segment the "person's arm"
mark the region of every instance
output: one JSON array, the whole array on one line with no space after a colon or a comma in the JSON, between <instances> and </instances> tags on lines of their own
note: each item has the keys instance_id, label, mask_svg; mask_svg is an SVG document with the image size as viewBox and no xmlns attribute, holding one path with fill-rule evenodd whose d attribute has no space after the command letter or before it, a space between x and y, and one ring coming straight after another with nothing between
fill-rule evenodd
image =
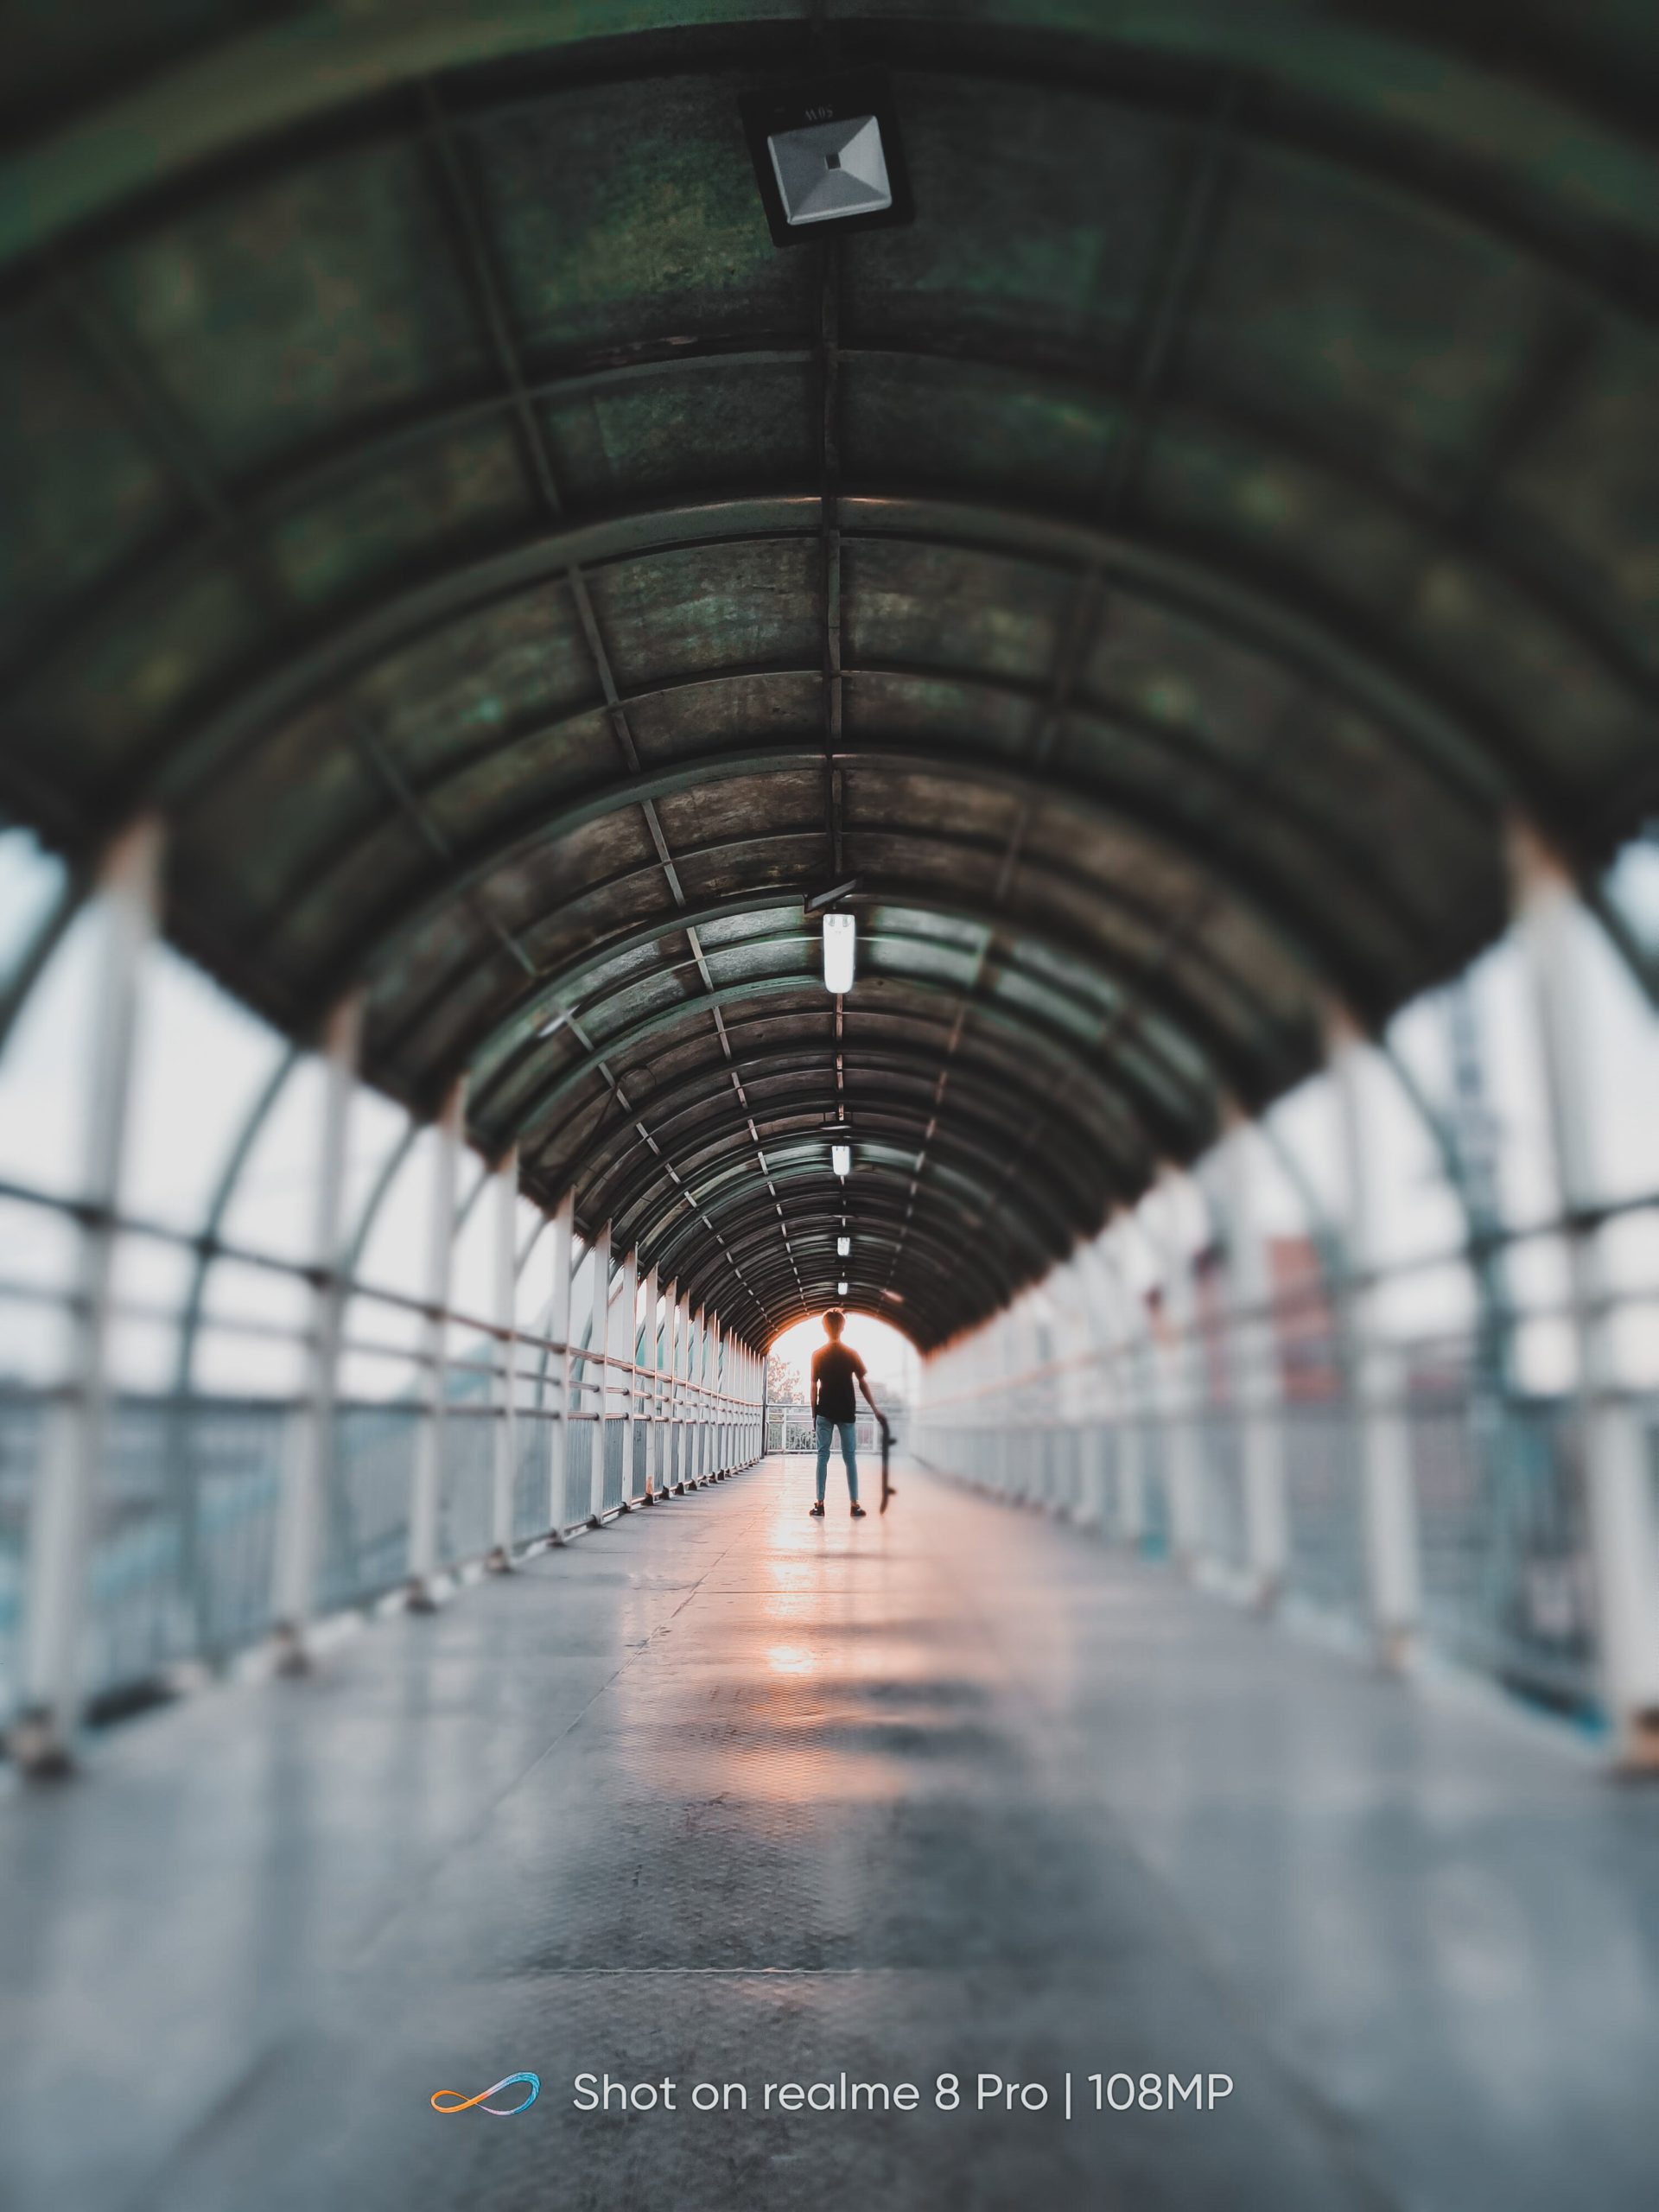
<instances>
[{"instance_id":1,"label":"person's arm","mask_svg":"<svg viewBox=\"0 0 1659 2212\"><path fill-rule=\"evenodd\" d=\"M882 1429L886 1431L889 1427L887 1418L872 1395L868 1384L867 1372L861 1366L857 1377L860 1390L871 1408Z\"/></svg>"},{"instance_id":2,"label":"person's arm","mask_svg":"<svg viewBox=\"0 0 1659 2212\"><path fill-rule=\"evenodd\" d=\"M818 1410L818 1403L822 1385L821 1355L815 1352L810 1362L809 1399L810 1412L816 1419Z\"/></svg>"}]
</instances>

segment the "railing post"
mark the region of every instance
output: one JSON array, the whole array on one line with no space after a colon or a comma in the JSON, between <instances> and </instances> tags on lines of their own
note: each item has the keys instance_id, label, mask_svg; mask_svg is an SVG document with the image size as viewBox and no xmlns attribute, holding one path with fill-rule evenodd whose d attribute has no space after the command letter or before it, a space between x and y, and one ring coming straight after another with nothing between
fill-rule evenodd
<instances>
[{"instance_id":1,"label":"railing post","mask_svg":"<svg viewBox=\"0 0 1659 2212\"><path fill-rule=\"evenodd\" d=\"M672 1281L664 1285L658 1282L658 1296L661 1309L660 1326L652 1316L650 1325L652 1379L653 1441L649 1465L652 1492L661 1497L671 1488L672 1477L670 1459L671 1439L671 1417L668 1376L671 1367L671 1335L676 1286Z\"/></svg>"},{"instance_id":2,"label":"railing post","mask_svg":"<svg viewBox=\"0 0 1659 2212\"><path fill-rule=\"evenodd\" d=\"M573 1189L564 1191L553 1218L552 1293L548 1333L555 1345L558 1379L558 1399L550 1442L548 1522L550 1532L562 1541L566 1519L570 1440L570 1399L572 1384L571 1314L575 1238Z\"/></svg>"},{"instance_id":3,"label":"railing post","mask_svg":"<svg viewBox=\"0 0 1659 2212\"><path fill-rule=\"evenodd\" d=\"M1114 1446L1119 1440L1122 1425L1116 1421L1117 1388L1109 1363L1115 1347L1116 1296L1111 1266L1097 1238L1082 1249L1080 1278L1090 1357L1082 1397L1088 1444L1082 1471L1085 1519L1103 1535L1111 1534L1113 1517L1108 1508L1109 1486L1114 1470Z\"/></svg>"},{"instance_id":4,"label":"railing post","mask_svg":"<svg viewBox=\"0 0 1659 2212\"><path fill-rule=\"evenodd\" d=\"M630 1247L624 1255L620 1270L618 1291L614 1304L613 1349L617 1353L624 1408L621 1417L620 1501L624 1510L631 1509L633 1483L632 1460L635 1413L637 1327L639 1294L637 1249Z\"/></svg>"},{"instance_id":5,"label":"railing post","mask_svg":"<svg viewBox=\"0 0 1659 2212\"><path fill-rule=\"evenodd\" d=\"M658 1338L656 1313L658 1294L658 1270L654 1264L646 1275L636 1342L639 1370L635 1379L637 1398L645 1422L645 1498L647 1503L655 1503L655 1454L659 1433L658 1400Z\"/></svg>"},{"instance_id":6,"label":"railing post","mask_svg":"<svg viewBox=\"0 0 1659 2212\"><path fill-rule=\"evenodd\" d=\"M695 1413L692 1389L692 1362L695 1347L693 1316L688 1295L681 1309L681 1367L678 1388L680 1406L679 1472L682 1487L688 1485L695 1472Z\"/></svg>"},{"instance_id":7,"label":"railing post","mask_svg":"<svg viewBox=\"0 0 1659 2212\"><path fill-rule=\"evenodd\" d=\"M1000 1339L1001 1360L1000 1388L994 1395L995 1487L1005 1497L1015 1495L1015 1440L1012 1403L1013 1382L1018 1369L1020 1331L1014 1310L1007 1310L993 1322Z\"/></svg>"},{"instance_id":8,"label":"railing post","mask_svg":"<svg viewBox=\"0 0 1659 2212\"><path fill-rule=\"evenodd\" d=\"M722 1434L723 1405L721 1397L724 1357L721 1319L717 1313L709 1313L705 1325L704 1364L705 1389L705 1418L708 1434L706 1469L710 1477L718 1476L723 1470Z\"/></svg>"},{"instance_id":9,"label":"railing post","mask_svg":"<svg viewBox=\"0 0 1659 2212\"><path fill-rule=\"evenodd\" d=\"M1619 1765L1648 1770L1659 1765L1659 1505L1635 1405L1623 1387L1603 1230L1594 1220L1579 1220L1606 1196L1600 1163L1604 1127L1587 1035L1586 932L1590 927L1568 873L1532 834L1517 829L1510 841L1522 938L1536 1004L1553 1154L1567 1229L1590 1563L1598 1625L1600 1686Z\"/></svg>"},{"instance_id":10,"label":"railing post","mask_svg":"<svg viewBox=\"0 0 1659 2212\"><path fill-rule=\"evenodd\" d=\"M1398 1671L1413 1658L1420 1621L1421 1574L1416 1507L1399 1353L1382 1328L1377 1274L1382 1255L1379 1163L1383 1152L1377 1124L1377 1088L1389 1077L1378 1053L1342 1014L1332 1012L1331 1068L1339 1110L1346 1194L1347 1283L1344 1301L1350 1387L1358 1440L1369 1605L1376 1655L1382 1667Z\"/></svg>"},{"instance_id":11,"label":"railing post","mask_svg":"<svg viewBox=\"0 0 1659 2212\"><path fill-rule=\"evenodd\" d=\"M709 1344L711 1388L710 1404L710 1473L717 1477L725 1472L723 1383L723 1346L721 1343L720 1318L717 1313L710 1319Z\"/></svg>"},{"instance_id":12,"label":"railing post","mask_svg":"<svg viewBox=\"0 0 1659 2212\"><path fill-rule=\"evenodd\" d=\"M707 1364L709 1390L709 1472L717 1477L723 1470L721 1443L722 1408L721 1399L722 1362L720 1316L716 1313L709 1318Z\"/></svg>"},{"instance_id":13,"label":"railing post","mask_svg":"<svg viewBox=\"0 0 1659 2212\"><path fill-rule=\"evenodd\" d=\"M682 1481L679 1446L680 1400L678 1370L680 1339L680 1301L677 1280L667 1287L664 1296L663 1357L666 1378L664 1398L664 1432L662 1473L663 1489L670 1493L679 1487Z\"/></svg>"},{"instance_id":14,"label":"railing post","mask_svg":"<svg viewBox=\"0 0 1659 2212\"><path fill-rule=\"evenodd\" d=\"M1124 1332L1119 1363L1121 1401L1123 1406L1122 1450L1119 1467L1120 1518L1123 1540L1128 1547L1137 1551L1143 1547L1147 1531L1147 1433L1149 1414L1147 1373L1151 1323L1146 1300L1129 1277L1120 1222L1116 1271Z\"/></svg>"},{"instance_id":15,"label":"railing post","mask_svg":"<svg viewBox=\"0 0 1659 2212\"><path fill-rule=\"evenodd\" d=\"M597 1379L594 1395L597 1409L590 1463L588 1526L597 1528L602 1522L605 1450L609 1388L609 1340L611 1227L607 1220L600 1231L592 1247L593 1271L588 1358L584 1362L584 1386L588 1381L588 1369L597 1363Z\"/></svg>"},{"instance_id":16,"label":"railing post","mask_svg":"<svg viewBox=\"0 0 1659 2212\"><path fill-rule=\"evenodd\" d=\"M703 1441L702 1469L706 1479L712 1480L718 1472L718 1405L716 1397L718 1362L718 1316L705 1310L702 1344L702 1427Z\"/></svg>"},{"instance_id":17,"label":"railing post","mask_svg":"<svg viewBox=\"0 0 1659 2212\"><path fill-rule=\"evenodd\" d=\"M717 1316L709 1313L705 1306L702 1337L701 1382L702 1399L702 1471L706 1479L715 1472L715 1426L716 1409L714 1396L715 1367L715 1345Z\"/></svg>"},{"instance_id":18,"label":"railing post","mask_svg":"<svg viewBox=\"0 0 1659 2212\"><path fill-rule=\"evenodd\" d=\"M721 1376L723 1444L722 1453L725 1471L729 1474L737 1464L736 1415L734 1402L740 1370L737 1352L734 1347L728 1325L723 1336Z\"/></svg>"},{"instance_id":19,"label":"railing post","mask_svg":"<svg viewBox=\"0 0 1659 2212\"><path fill-rule=\"evenodd\" d=\"M729 1325L721 1328L717 1365L717 1386L721 1394L719 1410L721 1428L721 1472L729 1474L735 1462L733 1445L731 1399L733 1364Z\"/></svg>"},{"instance_id":20,"label":"railing post","mask_svg":"<svg viewBox=\"0 0 1659 2212\"><path fill-rule=\"evenodd\" d=\"M1284 1434L1275 1330L1271 1306L1272 1284L1257 1205L1258 1135L1247 1119L1235 1114L1223 1145L1227 1219L1227 1281L1230 1306L1233 1382L1240 1422L1246 1551L1255 1600L1265 1611L1277 1606L1287 1572L1288 1548Z\"/></svg>"},{"instance_id":21,"label":"railing post","mask_svg":"<svg viewBox=\"0 0 1659 2212\"><path fill-rule=\"evenodd\" d=\"M1182 1188L1176 1175L1165 1170L1158 1191L1160 1220L1154 1246L1162 1293L1159 1319L1154 1328L1154 1351L1168 1490L1171 1547L1176 1563L1186 1573L1195 1571L1203 1552L1203 1538L1191 1255L1178 1218Z\"/></svg>"},{"instance_id":22,"label":"railing post","mask_svg":"<svg viewBox=\"0 0 1659 2212\"><path fill-rule=\"evenodd\" d=\"M104 858L89 911L99 943L79 1194L89 1209L79 1233L67 1389L51 1422L35 1483L29 1526L23 1635L22 1715L10 1735L10 1750L22 1769L40 1777L65 1772L73 1765L81 1697L81 1665L94 1498L108 1425L107 1359L116 1229L143 960L158 926L163 844L159 821L145 817L118 836Z\"/></svg>"},{"instance_id":23,"label":"railing post","mask_svg":"<svg viewBox=\"0 0 1659 2212\"><path fill-rule=\"evenodd\" d=\"M362 993L353 992L331 1014L322 1037L323 1095L315 1187L311 1251L315 1268L302 1393L283 1460L274 1559L272 1612L279 1669L285 1673L302 1673L308 1664L304 1636L314 1606L326 1491L335 1461L339 1357L348 1292L343 1275L345 1236L344 1208L351 1113L356 1093L364 1003Z\"/></svg>"},{"instance_id":24,"label":"railing post","mask_svg":"<svg viewBox=\"0 0 1659 2212\"><path fill-rule=\"evenodd\" d=\"M437 1567L442 1466L446 1352L460 1157L464 1124L465 1077L453 1082L439 1110L428 1202L427 1238L423 1294L421 1404L411 1473L406 1605L412 1612L433 1610L431 1582Z\"/></svg>"},{"instance_id":25,"label":"railing post","mask_svg":"<svg viewBox=\"0 0 1659 2212\"><path fill-rule=\"evenodd\" d=\"M508 1570L513 1538L517 1458L518 1339L516 1332L518 1155L516 1144L496 1166L492 1177L493 1208L493 1324L500 1333L493 1341L493 1360L500 1363L496 1376L498 1411L494 1436L491 1570L499 1573Z\"/></svg>"},{"instance_id":26,"label":"railing post","mask_svg":"<svg viewBox=\"0 0 1659 2212\"><path fill-rule=\"evenodd\" d=\"M703 1379L706 1368L705 1306L700 1306L691 1318L691 1334L688 1351L688 1380L690 1386L690 1416L692 1433L691 1469L693 1479L700 1480L706 1471L705 1446L706 1402L703 1393Z\"/></svg>"}]
</instances>

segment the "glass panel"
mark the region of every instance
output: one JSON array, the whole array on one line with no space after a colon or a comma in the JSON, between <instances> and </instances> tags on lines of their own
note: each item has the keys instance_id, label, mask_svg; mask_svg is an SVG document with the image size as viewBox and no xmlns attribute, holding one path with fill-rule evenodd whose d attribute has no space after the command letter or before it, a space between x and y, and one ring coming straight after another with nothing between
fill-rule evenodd
<instances>
[{"instance_id":1,"label":"glass panel","mask_svg":"<svg viewBox=\"0 0 1659 2212\"><path fill-rule=\"evenodd\" d=\"M98 935L94 918L83 912L75 921L31 991L0 1061L0 1177L30 1188L75 1196L83 1160Z\"/></svg>"},{"instance_id":2,"label":"glass panel","mask_svg":"<svg viewBox=\"0 0 1659 2212\"><path fill-rule=\"evenodd\" d=\"M1626 846L1602 880L1605 893L1637 942L1650 954L1659 957L1659 828L1650 828L1645 836Z\"/></svg>"},{"instance_id":3,"label":"glass panel","mask_svg":"<svg viewBox=\"0 0 1659 2212\"><path fill-rule=\"evenodd\" d=\"M202 973L163 944L149 950L143 970L124 1181L124 1210L194 1232L204 1224L210 1198L251 1110L286 1048L276 1033L238 1005Z\"/></svg>"},{"instance_id":4,"label":"glass panel","mask_svg":"<svg viewBox=\"0 0 1659 2212\"><path fill-rule=\"evenodd\" d=\"M497 1193L486 1186L487 1174L481 1161L469 1153L462 1160L459 1188L463 1205L471 1198L453 1255L450 1302L454 1310L478 1321L494 1318L494 1245L496 1231Z\"/></svg>"},{"instance_id":5,"label":"glass panel","mask_svg":"<svg viewBox=\"0 0 1659 2212\"><path fill-rule=\"evenodd\" d=\"M1535 1005L1519 947L1511 937L1484 956L1468 972L1496 1119L1498 1194L1503 1220L1511 1225L1535 1224L1554 1217L1558 1204L1550 1147L1543 1061L1539 1042Z\"/></svg>"},{"instance_id":6,"label":"glass panel","mask_svg":"<svg viewBox=\"0 0 1659 2212\"><path fill-rule=\"evenodd\" d=\"M313 1257L310 1248L315 1233L313 1203L325 1081L321 1063L314 1056L307 1056L293 1070L255 1143L226 1213L223 1231L226 1241L254 1251L308 1265Z\"/></svg>"},{"instance_id":7,"label":"glass panel","mask_svg":"<svg viewBox=\"0 0 1659 2212\"><path fill-rule=\"evenodd\" d=\"M342 1221L347 1239L355 1234L363 1212L394 1148L403 1139L411 1119L405 1110L367 1085L359 1085L351 1103L347 1151L348 1164L342 1198Z\"/></svg>"},{"instance_id":8,"label":"glass panel","mask_svg":"<svg viewBox=\"0 0 1659 2212\"><path fill-rule=\"evenodd\" d=\"M405 1154L382 1200L366 1243L358 1272L359 1280L408 1295L419 1294L425 1282L428 1253L428 1221L438 1136L434 1127L423 1127Z\"/></svg>"},{"instance_id":9,"label":"glass panel","mask_svg":"<svg viewBox=\"0 0 1659 2212\"><path fill-rule=\"evenodd\" d=\"M170 1393L176 1385L179 1352L179 1321L194 1273L194 1255L186 1248L145 1236L124 1236L117 1243L112 1279L113 1310L109 1338L109 1378L112 1388L122 1392Z\"/></svg>"},{"instance_id":10,"label":"glass panel","mask_svg":"<svg viewBox=\"0 0 1659 2212\"><path fill-rule=\"evenodd\" d=\"M1596 1198L1607 1202L1648 1195L1659 1190L1659 1024L1637 981L1605 933L1586 912L1580 924L1584 938L1582 1035L1592 1072L1592 1090L1599 1113ZM1659 872L1659 847L1644 849L1644 879L1649 885Z\"/></svg>"},{"instance_id":11,"label":"glass panel","mask_svg":"<svg viewBox=\"0 0 1659 2212\"><path fill-rule=\"evenodd\" d=\"M195 1345L193 1375L197 1389L237 1396L262 1398L290 1395L301 1389L303 1363L299 1339L309 1319L309 1290L300 1278L237 1261L219 1260L210 1266L204 1287L202 1325Z\"/></svg>"},{"instance_id":12,"label":"glass panel","mask_svg":"<svg viewBox=\"0 0 1659 2212\"><path fill-rule=\"evenodd\" d=\"M67 872L60 860L43 849L32 832L19 829L0 830L0 978L10 973L17 959L31 944L61 891Z\"/></svg>"},{"instance_id":13,"label":"glass panel","mask_svg":"<svg viewBox=\"0 0 1659 2212\"><path fill-rule=\"evenodd\" d=\"M51 1209L0 1198L0 1384L43 1384L60 1379L67 1349L66 1296L73 1285L78 1233L71 1218Z\"/></svg>"},{"instance_id":14,"label":"glass panel","mask_svg":"<svg viewBox=\"0 0 1659 2212\"><path fill-rule=\"evenodd\" d=\"M1275 1135L1328 1223L1339 1226L1345 1214L1345 1192L1339 1128L1334 1088L1328 1077L1322 1074L1311 1078L1275 1104L1265 1117L1267 1127ZM1302 1231L1309 1227L1305 1206L1299 1208ZM1281 1160L1281 1172L1290 1177Z\"/></svg>"}]
</instances>

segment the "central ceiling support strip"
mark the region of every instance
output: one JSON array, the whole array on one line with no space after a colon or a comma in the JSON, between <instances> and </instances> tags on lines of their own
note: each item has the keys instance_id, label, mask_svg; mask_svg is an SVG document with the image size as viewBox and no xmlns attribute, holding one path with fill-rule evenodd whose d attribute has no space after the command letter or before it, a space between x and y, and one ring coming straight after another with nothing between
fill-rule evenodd
<instances>
[{"instance_id":1,"label":"central ceiling support strip","mask_svg":"<svg viewBox=\"0 0 1659 2212\"><path fill-rule=\"evenodd\" d=\"M429 79L422 86L423 105L455 222L464 268L477 301L499 372L508 389L528 467L541 502L556 526L565 521L565 509L543 429L531 398L497 270L495 252L452 129L435 85ZM574 561L563 571L620 753L630 777L639 776L642 763L582 568ZM638 802L675 907L684 908L685 894L655 801L645 794ZM685 933L705 991L712 996L713 984L696 928L686 927ZM601 1062L602 1072L621 1111L632 1115L620 1084ZM717 1006L713 1013L722 1051L729 1062L730 1048ZM572 1014L569 1024L586 1050L593 1046ZM733 1081L741 1102L741 1082L734 1065Z\"/></svg>"}]
</instances>

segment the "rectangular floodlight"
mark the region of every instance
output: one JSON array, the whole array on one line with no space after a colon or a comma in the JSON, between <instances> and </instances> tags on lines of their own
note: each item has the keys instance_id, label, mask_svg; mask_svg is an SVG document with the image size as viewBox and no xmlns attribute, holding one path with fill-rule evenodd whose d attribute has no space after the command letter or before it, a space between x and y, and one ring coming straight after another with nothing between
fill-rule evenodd
<instances>
[{"instance_id":1,"label":"rectangular floodlight","mask_svg":"<svg viewBox=\"0 0 1659 2212\"><path fill-rule=\"evenodd\" d=\"M890 79L884 70L871 68L747 92L739 104L773 243L787 247L821 234L826 226L837 229L864 228L911 220L912 207Z\"/></svg>"},{"instance_id":2,"label":"rectangular floodlight","mask_svg":"<svg viewBox=\"0 0 1659 2212\"><path fill-rule=\"evenodd\" d=\"M850 1255L851 1247L851 1236L842 1236L837 1238L836 1248L837 1256L844 1258Z\"/></svg>"},{"instance_id":3,"label":"rectangular floodlight","mask_svg":"<svg viewBox=\"0 0 1659 2212\"><path fill-rule=\"evenodd\" d=\"M843 1296L849 1294L849 1283L844 1280L837 1282L836 1288L838 1295Z\"/></svg>"},{"instance_id":4,"label":"rectangular floodlight","mask_svg":"<svg viewBox=\"0 0 1659 2212\"><path fill-rule=\"evenodd\" d=\"M824 915L823 928L823 979L826 989L839 995L850 990L855 976L856 918L852 913L834 912Z\"/></svg>"},{"instance_id":5,"label":"rectangular floodlight","mask_svg":"<svg viewBox=\"0 0 1659 2212\"><path fill-rule=\"evenodd\" d=\"M851 1146L843 1142L832 1145L831 1154L832 1170L838 1178L845 1179L849 1175L851 1164Z\"/></svg>"}]
</instances>

